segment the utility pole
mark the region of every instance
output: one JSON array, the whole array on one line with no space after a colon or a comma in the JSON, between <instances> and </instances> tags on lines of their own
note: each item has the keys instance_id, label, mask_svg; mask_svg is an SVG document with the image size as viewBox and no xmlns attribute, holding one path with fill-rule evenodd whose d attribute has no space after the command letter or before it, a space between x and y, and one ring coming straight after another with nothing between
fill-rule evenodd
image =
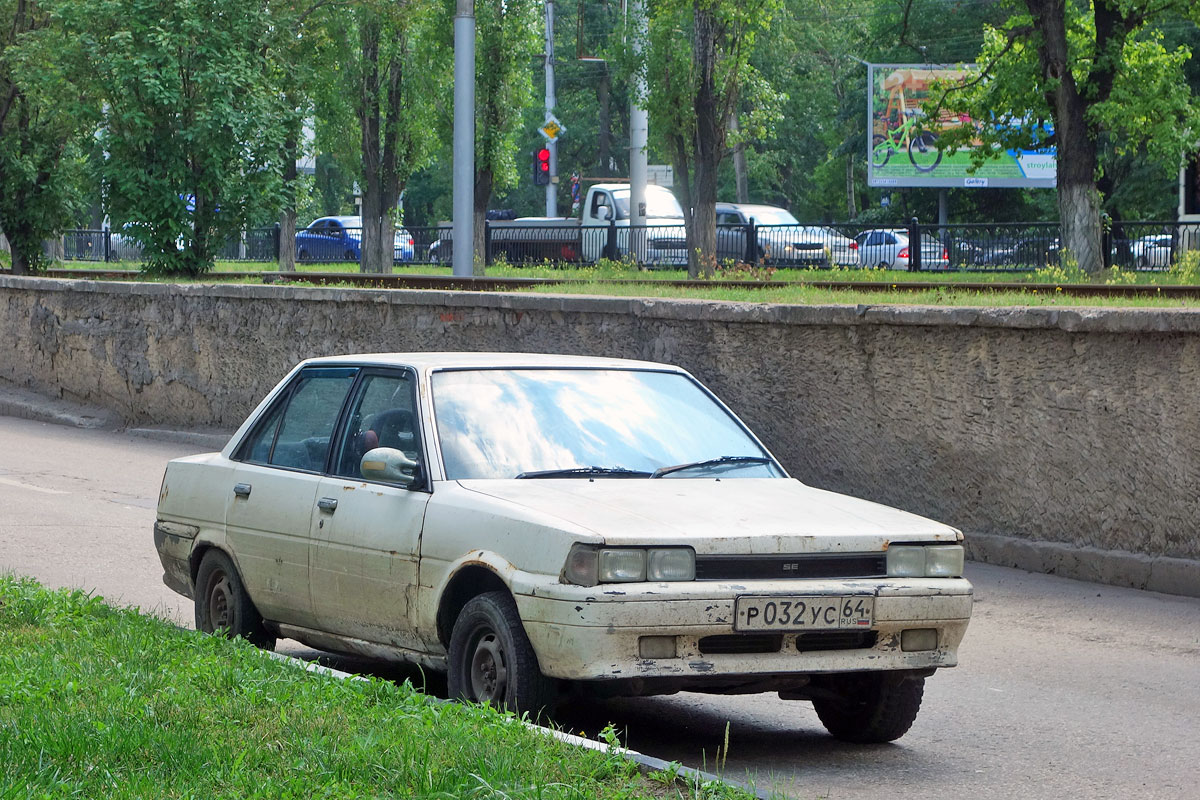
<instances>
[{"instance_id":1,"label":"utility pole","mask_svg":"<svg viewBox=\"0 0 1200 800\"><path fill-rule=\"evenodd\" d=\"M452 265L454 277L466 277L474 274L474 194L475 34L474 0L457 0L457 13L454 20L454 50L453 175L453 200Z\"/></svg>"},{"instance_id":2,"label":"utility pole","mask_svg":"<svg viewBox=\"0 0 1200 800\"><path fill-rule=\"evenodd\" d=\"M545 62L544 66L545 82L545 122L550 122L556 105L554 67L554 0L545 0ZM557 153L557 137L548 140L546 146L550 154L549 162L550 170L549 181L545 187L545 216L550 217L558 217L556 199L558 184Z\"/></svg>"},{"instance_id":3,"label":"utility pole","mask_svg":"<svg viewBox=\"0 0 1200 800\"><path fill-rule=\"evenodd\" d=\"M646 256L646 189L648 170L647 144L648 140L648 112L642 105L645 101L647 90L644 73L640 70L635 78L630 103L630 250L636 261ZM640 57L645 47L648 30L644 0L627 0L632 6L634 37L632 45L635 58Z\"/></svg>"}]
</instances>

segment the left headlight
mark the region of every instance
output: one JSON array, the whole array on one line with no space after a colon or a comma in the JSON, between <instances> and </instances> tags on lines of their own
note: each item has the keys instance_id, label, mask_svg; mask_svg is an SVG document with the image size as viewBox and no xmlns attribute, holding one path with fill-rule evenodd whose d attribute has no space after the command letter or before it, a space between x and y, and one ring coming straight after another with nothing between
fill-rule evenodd
<instances>
[{"instance_id":1,"label":"left headlight","mask_svg":"<svg viewBox=\"0 0 1200 800\"><path fill-rule=\"evenodd\" d=\"M892 545L887 552L887 573L889 577L961 577L964 566L964 548L960 545Z\"/></svg>"},{"instance_id":2,"label":"left headlight","mask_svg":"<svg viewBox=\"0 0 1200 800\"><path fill-rule=\"evenodd\" d=\"M570 550L562 576L567 582L584 586L591 586L603 583L690 581L695 579L695 551L685 547L659 548L608 548L577 544Z\"/></svg>"}]
</instances>

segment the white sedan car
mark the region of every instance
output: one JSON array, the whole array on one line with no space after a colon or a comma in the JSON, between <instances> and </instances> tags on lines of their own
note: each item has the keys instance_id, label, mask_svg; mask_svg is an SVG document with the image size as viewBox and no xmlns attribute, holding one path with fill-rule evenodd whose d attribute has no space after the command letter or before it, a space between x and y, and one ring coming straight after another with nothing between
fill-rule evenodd
<instances>
[{"instance_id":1,"label":"white sedan car","mask_svg":"<svg viewBox=\"0 0 1200 800\"><path fill-rule=\"evenodd\" d=\"M882 229L865 231L856 237L860 262L864 267L901 270L911 270L912 254L908 231L904 229ZM939 269L947 269L950 264L948 252L941 242L929 235L921 235L921 266L922 270Z\"/></svg>"},{"instance_id":2,"label":"white sedan car","mask_svg":"<svg viewBox=\"0 0 1200 800\"><path fill-rule=\"evenodd\" d=\"M409 661L447 673L452 696L533 713L551 710L561 690L594 690L610 695L776 692L786 700L810 700L830 733L850 741L882 742L903 736L919 711L925 677L954 664L973 604L959 530L908 513L804 485L793 479L736 416L687 372L668 365L615 359L515 354L426 353L343 356L303 361L264 399L221 452L172 460L162 482L154 534L167 586L194 600L197 629L244 637L263 647L284 636L330 651Z\"/></svg>"},{"instance_id":3,"label":"white sedan car","mask_svg":"<svg viewBox=\"0 0 1200 800\"><path fill-rule=\"evenodd\" d=\"M1170 266L1172 254L1172 234L1155 234L1141 237L1132 242L1130 246L1130 254L1137 267L1142 269L1153 268L1163 269Z\"/></svg>"}]
</instances>

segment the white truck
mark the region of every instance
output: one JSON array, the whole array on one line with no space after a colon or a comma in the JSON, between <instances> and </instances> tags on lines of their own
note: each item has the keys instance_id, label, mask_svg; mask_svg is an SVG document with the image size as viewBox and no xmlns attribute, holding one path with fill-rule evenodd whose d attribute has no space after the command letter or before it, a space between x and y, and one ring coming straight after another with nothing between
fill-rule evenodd
<instances>
[{"instance_id":1,"label":"white truck","mask_svg":"<svg viewBox=\"0 0 1200 800\"><path fill-rule=\"evenodd\" d=\"M599 183L589 188L580 218L522 217L510 221L488 221L489 261L504 260L511 264L551 262L575 262L594 263L602 258L629 259L647 267L674 267L687 265L687 249L682 208L670 190L662 186L647 185L645 199L646 225L631 228L630 185L621 183ZM436 254L431 254L431 260L449 262L451 241L445 236L436 243Z\"/></svg>"}]
</instances>

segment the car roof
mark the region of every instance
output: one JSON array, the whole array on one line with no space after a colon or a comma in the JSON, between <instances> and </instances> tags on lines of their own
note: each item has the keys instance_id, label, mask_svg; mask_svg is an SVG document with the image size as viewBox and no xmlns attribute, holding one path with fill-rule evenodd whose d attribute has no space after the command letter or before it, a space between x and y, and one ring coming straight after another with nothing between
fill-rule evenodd
<instances>
[{"instance_id":1,"label":"car roof","mask_svg":"<svg viewBox=\"0 0 1200 800\"><path fill-rule=\"evenodd\" d=\"M528 353L488 352L418 352L414 353L376 353L343 355L312 358L302 362L303 366L339 366L343 365L410 366L421 370L449 368L545 368L549 367L643 369L682 371L678 366L660 363L618 358Z\"/></svg>"},{"instance_id":2,"label":"car roof","mask_svg":"<svg viewBox=\"0 0 1200 800\"><path fill-rule=\"evenodd\" d=\"M314 220L308 227L319 222L331 221L335 221L345 226L354 227L361 226L361 216L323 216Z\"/></svg>"},{"instance_id":3,"label":"car roof","mask_svg":"<svg viewBox=\"0 0 1200 800\"><path fill-rule=\"evenodd\" d=\"M789 211L787 209L780 207L763 204L753 204L725 202L718 202L715 207L719 210L738 210L752 212L764 210L781 211Z\"/></svg>"}]
</instances>

